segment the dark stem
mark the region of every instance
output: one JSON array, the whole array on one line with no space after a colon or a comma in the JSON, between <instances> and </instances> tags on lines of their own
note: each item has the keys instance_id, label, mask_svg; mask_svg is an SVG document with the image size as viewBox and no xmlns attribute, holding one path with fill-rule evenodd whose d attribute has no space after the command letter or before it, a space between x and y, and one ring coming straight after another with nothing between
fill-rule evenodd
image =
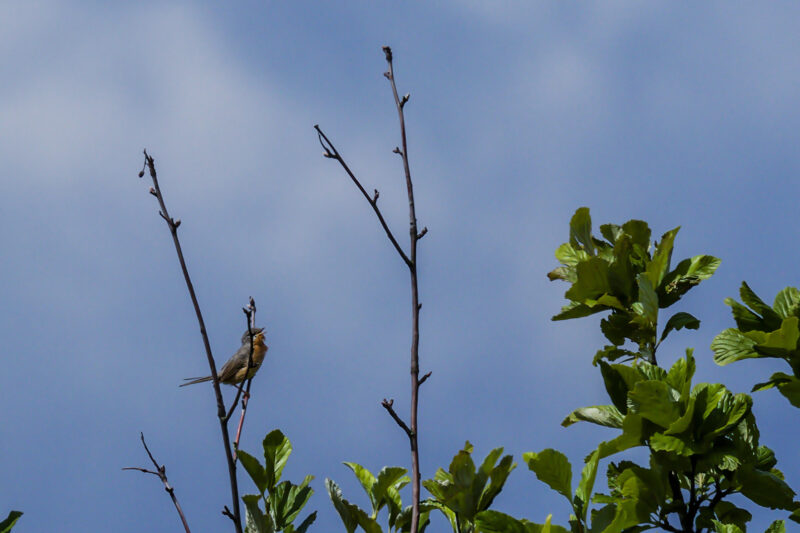
<instances>
[{"instance_id":1,"label":"dark stem","mask_svg":"<svg viewBox=\"0 0 800 533\"><path fill-rule=\"evenodd\" d=\"M381 403L394 420L404 431L409 439L412 456L412 516L410 533L417 533L419 525L420 485L420 474L418 444L418 393L420 385L429 378L430 372L419 379L419 314L421 307L419 301L416 254L418 241L427 233L427 228L418 231L409 161L405 122L403 109L409 98L408 94L400 98L395 84L392 51L387 45L383 49L388 65L388 71L383 74L389 80L400 123L401 147L397 147L392 151L402 157L409 205L409 228L410 244L409 253L406 254L389 228L377 204L379 194L376 189L371 197L346 163L341 155L319 126L315 125L319 141L324 150L324 157L337 160L373 209L388 238L408 268L410 273L412 300L412 332L410 372L411 376L411 403L410 424L406 425L393 409L392 402L385 400Z\"/></svg>"},{"instance_id":2,"label":"dark stem","mask_svg":"<svg viewBox=\"0 0 800 533\"><path fill-rule=\"evenodd\" d=\"M233 510L231 517L237 533L242 533L241 520L236 472L236 468L231 447L227 424L226 411L214 360L202 314L186 264L178 237L177 232L181 220L174 220L169 216L164 199L159 186L153 157L149 156L145 150L145 164L149 170L153 185L150 191L158 200L161 210L159 214L166 222L172 235L174 244L187 287L195 310L212 378L213 387L217 403L217 410L229 474ZM144 174L140 172L140 177Z\"/></svg>"},{"instance_id":3,"label":"dark stem","mask_svg":"<svg viewBox=\"0 0 800 533\"><path fill-rule=\"evenodd\" d=\"M693 527L688 515L678 477L675 472L669 472L668 479L673 495L673 499L682 505L676 512L678 515L680 523L684 533L693 533Z\"/></svg>"},{"instance_id":4,"label":"dark stem","mask_svg":"<svg viewBox=\"0 0 800 533\"><path fill-rule=\"evenodd\" d=\"M121 470L136 470L145 473L155 475L160 479L164 486L165 490L170 496L183 524L186 533L191 533L188 523L176 496L174 489L169 483L165 471L166 470L164 465L159 465L150 451L146 443L143 433L140 432L141 441L148 456L155 467L157 471L153 471L137 467L126 467Z\"/></svg>"},{"instance_id":5,"label":"dark stem","mask_svg":"<svg viewBox=\"0 0 800 533\"><path fill-rule=\"evenodd\" d=\"M393 65L393 55L390 47L384 45L383 49L388 66L388 70L385 74L390 83L398 115L401 138L401 154L406 182L409 207L409 227L410 245L408 267L409 266L412 297L412 334L410 371L411 380L410 439L412 458L412 510L411 533L417 533L419 522L420 484L420 475L418 441L418 393L421 382L428 378L419 379L419 314L421 306L419 302L416 253L417 249L417 242L420 237L417 227L413 187L410 170L404 114L404 106L410 96L406 95L400 100L396 86Z\"/></svg>"}]
</instances>

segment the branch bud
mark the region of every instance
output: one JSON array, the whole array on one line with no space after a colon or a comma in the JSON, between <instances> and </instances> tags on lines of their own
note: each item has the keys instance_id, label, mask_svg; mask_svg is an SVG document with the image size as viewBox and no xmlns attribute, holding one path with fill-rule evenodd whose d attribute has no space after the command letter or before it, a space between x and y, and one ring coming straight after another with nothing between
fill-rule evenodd
<instances>
[{"instance_id":1,"label":"branch bud","mask_svg":"<svg viewBox=\"0 0 800 533\"><path fill-rule=\"evenodd\" d=\"M402 98L400 103L401 109L407 103L410 97L410 93L406 93Z\"/></svg>"},{"instance_id":2,"label":"branch bud","mask_svg":"<svg viewBox=\"0 0 800 533\"><path fill-rule=\"evenodd\" d=\"M181 225L181 221L180 219L176 219L172 221L175 228L177 228Z\"/></svg>"},{"instance_id":3,"label":"branch bud","mask_svg":"<svg viewBox=\"0 0 800 533\"><path fill-rule=\"evenodd\" d=\"M152 195L157 197L157 193L154 187L150 187L149 192Z\"/></svg>"},{"instance_id":4,"label":"branch bud","mask_svg":"<svg viewBox=\"0 0 800 533\"><path fill-rule=\"evenodd\" d=\"M382 49L388 62L391 62L393 58L391 48L388 46L383 46Z\"/></svg>"},{"instance_id":5,"label":"branch bud","mask_svg":"<svg viewBox=\"0 0 800 533\"><path fill-rule=\"evenodd\" d=\"M142 170L138 173L138 177L141 178L144 176L144 170Z\"/></svg>"}]
</instances>

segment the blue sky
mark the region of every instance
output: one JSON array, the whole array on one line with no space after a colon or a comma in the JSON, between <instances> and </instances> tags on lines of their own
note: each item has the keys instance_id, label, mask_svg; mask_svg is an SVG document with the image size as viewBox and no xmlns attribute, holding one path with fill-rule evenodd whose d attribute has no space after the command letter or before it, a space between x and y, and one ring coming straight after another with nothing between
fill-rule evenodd
<instances>
[{"instance_id":1,"label":"blue sky","mask_svg":"<svg viewBox=\"0 0 800 533\"><path fill-rule=\"evenodd\" d=\"M320 510L315 531L340 531L338 518L324 493L323 478L335 478L349 498L367 506L343 461L356 461L375 471L383 465L409 466L408 441L379 405L388 396L405 415L408 398L409 297L407 272L381 231L369 207L336 164L323 158L312 125L320 124L369 189L380 188L382 209L398 235L405 235L407 209L400 159L390 151L400 141L381 46L393 46L399 91L412 93L406 112L418 218L430 231L420 244L421 366L434 374L421 390L420 441L423 477L431 477L469 438L481 458L496 445L515 455L554 446L576 463L610 433L587 425L560 428L561 418L575 407L607 402L599 374L589 361L602 342L596 318L552 324L567 286L546 280L574 209L588 205L597 224L645 218L656 235L681 224L675 257L707 253L723 258L719 272L680 303L704 322L699 332L677 333L659 352L667 365L693 345L698 362L697 381L723 382L738 393L781 366L755 360L723 368L713 365L708 347L714 335L732 323L723 298L735 295L743 278L768 300L784 285L796 285L800 107L800 6L791 2L739 3L605 2L601 4L460 1L315 3L309 2L60 2L11 0L0 4L0 193L1 197L0 328L4 354L0 388L3 413L0 510L21 509L21 531L176 531L180 523L156 479L119 469L147 464L137 436L141 430L168 474L195 531L226 530L227 479L210 387L177 388L182 378L208 372L200 337L169 235L144 180L136 179L145 146L154 157L171 214L182 219L181 237L219 364L235 350L245 323L240 308L253 295L271 348L257 379L241 448L256 453L265 432L280 427L295 445L286 475L298 482L307 472L316 476L310 508ZM774 448L789 482L800 488L795 412L776 392L757 393L755 406L763 442ZM566 522L567 506L520 463L495 507L518 517ZM762 528L780 515L760 511L752 524Z\"/></svg>"}]
</instances>

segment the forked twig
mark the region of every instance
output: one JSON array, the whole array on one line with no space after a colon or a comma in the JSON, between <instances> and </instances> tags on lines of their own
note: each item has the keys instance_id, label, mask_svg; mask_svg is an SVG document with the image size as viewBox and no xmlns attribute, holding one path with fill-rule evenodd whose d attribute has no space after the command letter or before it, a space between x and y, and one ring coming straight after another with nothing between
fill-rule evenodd
<instances>
[{"instance_id":1,"label":"forked twig","mask_svg":"<svg viewBox=\"0 0 800 533\"><path fill-rule=\"evenodd\" d=\"M166 470L164 465L159 465L150 451L147 445L142 432L140 432L141 441L148 456L157 470L154 471L138 467L126 467L121 470L134 470L153 475L158 476L164 486L165 490L170 496L183 524L186 533L191 533L188 523L181 507L175 494L174 488L169 483L165 472Z\"/></svg>"}]
</instances>

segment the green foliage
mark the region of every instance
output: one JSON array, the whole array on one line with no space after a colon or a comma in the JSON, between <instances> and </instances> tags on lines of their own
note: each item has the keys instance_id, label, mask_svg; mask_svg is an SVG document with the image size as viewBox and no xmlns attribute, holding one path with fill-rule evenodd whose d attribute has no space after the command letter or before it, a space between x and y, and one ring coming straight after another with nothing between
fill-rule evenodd
<instances>
[{"instance_id":1,"label":"green foliage","mask_svg":"<svg viewBox=\"0 0 800 533\"><path fill-rule=\"evenodd\" d=\"M793 375L780 372L774 373L767 381L754 385L753 392L775 387L794 406L800 408L800 326L800 290L788 286L777 294L771 307L761 300L744 281L739 292L744 305L728 297L725 301L731 308L737 328L726 329L714 338L711 346L716 363L723 366L739 360L753 358L779 358L785 360L793 371Z\"/></svg>"},{"instance_id":2,"label":"green foliage","mask_svg":"<svg viewBox=\"0 0 800 533\"><path fill-rule=\"evenodd\" d=\"M352 533L359 527L367 533L382 533L383 531L377 520L379 513L385 506L388 510L388 531L400 533L410 531L411 521L411 506L403 508L399 491L410 482L406 469L399 467L384 467L376 476L359 464L345 461L346 466L351 469L369 498L371 506L371 514L344 498L340 488L334 481L326 478L326 488L333 504L339 514L347 533ZM423 533L429 522L429 514L433 507L421 503L420 510L419 532Z\"/></svg>"},{"instance_id":3,"label":"green foliage","mask_svg":"<svg viewBox=\"0 0 800 533\"><path fill-rule=\"evenodd\" d=\"M309 485L314 476L306 476L301 485L295 485L289 481L280 481L283 469L292 450L291 443L280 430L274 430L264 437L263 446L265 463L263 465L254 457L241 450L237 450L237 457L259 490L259 494L242 496L246 509L246 533L272 533L282 531L286 533L305 533L316 517L316 511L307 516L297 527L294 522L314 492ZM264 505L264 510L259 506L262 501Z\"/></svg>"},{"instance_id":4,"label":"green foliage","mask_svg":"<svg viewBox=\"0 0 800 533\"><path fill-rule=\"evenodd\" d=\"M565 295L569 302L553 320L576 318L607 311L599 326L610 344L596 353L593 363L599 366L611 404L577 408L563 420L564 427L584 421L614 429L618 435L602 443L587 458L579 488L572 494L572 467L564 455L552 449L523 455L526 462L537 477L566 498L572 507L570 525L573 532L605 533L634 532L655 528L678 531L744 531L751 514L727 501L732 494L740 494L762 507L792 511L800 517L794 491L784 481L771 450L760 444L750 395L733 393L721 384L693 383L696 364L691 349L667 370L657 365L656 350L672 331L699 328L700 321L688 312L673 313L659 333L659 312L716 271L720 260L708 255L693 256L671 267L671 256L678 227L663 234L660 241L650 244L650 229L642 220L599 227L603 238L592 236L589 210L581 207L571 219L569 242L560 246L555 255L562 265L547 276L571 283ZM786 289L777 296L773 308L766 305L744 284L741 294L746 306L729 300L739 329L723 332L714 342L715 359L722 364L749 357L782 357L795 369L800 369L798 322L800 318L800 290ZM625 460L610 463L606 473L609 492L591 494L599 461L635 447L646 447L651 454L647 467ZM776 387L800 407L800 380L781 372L756 388ZM525 524L508 521L508 531L526 531ZM783 522L777 521L767 531L782 531ZM600 507L589 510L590 502Z\"/></svg>"},{"instance_id":5,"label":"green foliage","mask_svg":"<svg viewBox=\"0 0 800 533\"><path fill-rule=\"evenodd\" d=\"M7 518L0 522L0 533L9 533L18 520L23 514L23 512L11 510L8 515Z\"/></svg>"},{"instance_id":6,"label":"green foliage","mask_svg":"<svg viewBox=\"0 0 800 533\"><path fill-rule=\"evenodd\" d=\"M596 353L594 363L606 359L612 361L622 358L641 359L655 364L655 353L658 346L672 332L683 328L698 329L700 321L689 313L678 312L668 320L659 338L657 334L659 309L667 308L676 302L693 287L711 276L719 265L719 259L708 255L700 255L680 261L675 267L671 268L673 246L679 227L664 233L659 242L650 243L651 230L644 221L632 220L620 226L609 224L600 226L602 238L591 235L592 225L588 208L579 208L570 222L570 241L557 248L556 257L562 265L548 274L550 280L561 279L571 284L565 295L570 302L553 320L577 318L605 311L612 313L601 322L601 329L611 344ZM621 348L628 340L637 345L635 350Z\"/></svg>"},{"instance_id":7,"label":"green foliage","mask_svg":"<svg viewBox=\"0 0 800 533\"><path fill-rule=\"evenodd\" d=\"M471 457L473 447L468 441L464 448L455 455L448 470L438 469L433 479L423 480L423 486L432 494L432 499L426 500L427 504L441 511L449 520L454 532L471 533L476 532L475 518L482 511L488 510L494 499L501 491L510 473L516 466L511 455L501 456L504 448L494 448L477 469Z\"/></svg>"}]
</instances>

